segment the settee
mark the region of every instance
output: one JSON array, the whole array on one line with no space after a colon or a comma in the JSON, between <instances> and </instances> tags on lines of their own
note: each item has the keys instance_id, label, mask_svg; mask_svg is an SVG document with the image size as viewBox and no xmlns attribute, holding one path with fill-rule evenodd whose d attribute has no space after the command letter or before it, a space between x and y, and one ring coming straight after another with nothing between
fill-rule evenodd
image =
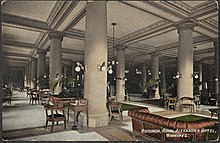
<instances>
[{"instance_id":1,"label":"settee","mask_svg":"<svg viewBox=\"0 0 220 143\"><path fill-rule=\"evenodd\" d=\"M128 111L128 115L133 118L132 119L132 124L133 132L134 132L155 140L156 141L205 141L206 139L207 132L214 132L211 128L215 126L215 122L211 120L207 120L195 121L194 122L190 121L184 121L173 119L171 119L157 115L153 114L149 112L148 108L139 108L137 109L132 109Z\"/></svg>"}]
</instances>

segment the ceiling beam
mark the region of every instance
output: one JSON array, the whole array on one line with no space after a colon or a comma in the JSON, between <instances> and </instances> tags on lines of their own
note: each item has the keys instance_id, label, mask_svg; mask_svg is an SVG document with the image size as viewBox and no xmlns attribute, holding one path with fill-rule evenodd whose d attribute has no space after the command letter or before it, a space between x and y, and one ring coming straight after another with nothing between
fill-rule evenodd
<instances>
[{"instance_id":1,"label":"ceiling beam","mask_svg":"<svg viewBox=\"0 0 220 143\"><path fill-rule=\"evenodd\" d=\"M37 46L36 48L35 44L28 43L16 41L13 41L5 39L4 43L3 44L3 45L12 46L24 48L31 49L37 49Z\"/></svg>"},{"instance_id":2,"label":"ceiling beam","mask_svg":"<svg viewBox=\"0 0 220 143\"><path fill-rule=\"evenodd\" d=\"M206 43L213 41L213 39L205 36L201 36L193 38L193 45L195 45L195 46L200 44L201 43L207 42ZM177 48L178 44L178 42L173 42L175 43L171 43L169 44L156 47L157 49L157 51L161 51L170 50Z\"/></svg>"},{"instance_id":3,"label":"ceiling beam","mask_svg":"<svg viewBox=\"0 0 220 143\"><path fill-rule=\"evenodd\" d=\"M17 26L22 26L24 29L27 28L27 30L31 30L41 32L46 32L50 30L51 30L49 26L48 26L46 22L34 19L18 16L10 14L4 13L2 13L2 21L4 25L4 23Z\"/></svg>"},{"instance_id":4,"label":"ceiling beam","mask_svg":"<svg viewBox=\"0 0 220 143\"><path fill-rule=\"evenodd\" d=\"M30 61L26 59L17 58L15 57L11 58L13 57L4 57L4 60L7 61L13 61L17 62L15 61L27 63Z\"/></svg>"},{"instance_id":5,"label":"ceiling beam","mask_svg":"<svg viewBox=\"0 0 220 143\"><path fill-rule=\"evenodd\" d=\"M32 57L28 54L16 53L3 51L3 55L9 56L22 57L30 58Z\"/></svg>"},{"instance_id":6,"label":"ceiling beam","mask_svg":"<svg viewBox=\"0 0 220 143\"><path fill-rule=\"evenodd\" d=\"M65 27L63 31L66 31L74 27L86 14L86 3L77 13L74 17L74 19Z\"/></svg>"}]
</instances>

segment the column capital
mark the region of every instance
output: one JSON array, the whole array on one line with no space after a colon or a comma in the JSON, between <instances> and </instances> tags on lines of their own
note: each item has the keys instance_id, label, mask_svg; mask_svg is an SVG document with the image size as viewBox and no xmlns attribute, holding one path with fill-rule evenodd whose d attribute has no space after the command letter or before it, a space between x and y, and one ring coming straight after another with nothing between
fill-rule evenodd
<instances>
[{"instance_id":1,"label":"column capital","mask_svg":"<svg viewBox=\"0 0 220 143\"><path fill-rule=\"evenodd\" d=\"M33 58L32 56L31 61L31 62L34 61L34 62L37 61L37 58Z\"/></svg>"},{"instance_id":2,"label":"column capital","mask_svg":"<svg viewBox=\"0 0 220 143\"><path fill-rule=\"evenodd\" d=\"M153 56L159 56L161 54L159 52L155 51L153 52L151 52L150 55Z\"/></svg>"},{"instance_id":3,"label":"column capital","mask_svg":"<svg viewBox=\"0 0 220 143\"><path fill-rule=\"evenodd\" d=\"M178 27L178 33L179 31L180 30L194 30L194 28L196 25L197 24L192 21L188 19L184 21L183 21L180 23L176 24L177 29Z\"/></svg>"},{"instance_id":4,"label":"column capital","mask_svg":"<svg viewBox=\"0 0 220 143\"><path fill-rule=\"evenodd\" d=\"M127 47L123 45L118 44L116 47L116 51L124 50L124 52Z\"/></svg>"},{"instance_id":5,"label":"column capital","mask_svg":"<svg viewBox=\"0 0 220 143\"><path fill-rule=\"evenodd\" d=\"M37 54L46 54L47 52L47 50L45 49L38 49L37 52Z\"/></svg>"},{"instance_id":6,"label":"column capital","mask_svg":"<svg viewBox=\"0 0 220 143\"><path fill-rule=\"evenodd\" d=\"M58 31L50 31L49 34L49 38L52 39L60 39L62 42L64 34L62 32Z\"/></svg>"}]
</instances>

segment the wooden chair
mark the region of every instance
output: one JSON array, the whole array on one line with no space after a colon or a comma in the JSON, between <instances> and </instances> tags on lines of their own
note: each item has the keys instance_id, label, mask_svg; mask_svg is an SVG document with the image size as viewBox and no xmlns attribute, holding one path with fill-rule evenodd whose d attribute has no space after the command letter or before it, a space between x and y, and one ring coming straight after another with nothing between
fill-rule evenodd
<instances>
[{"instance_id":1,"label":"wooden chair","mask_svg":"<svg viewBox=\"0 0 220 143\"><path fill-rule=\"evenodd\" d=\"M189 109L191 113L192 112L193 113L195 109L194 99L190 97L183 97L181 98L180 99L180 110L183 111L185 110L183 109Z\"/></svg>"},{"instance_id":2,"label":"wooden chair","mask_svg":"<svg viewBox=\"0 0 220 143\"><path fill-rule=\"evenodd\" d=\"M174 111L175 109L177 98L178 97L167 97L166 101L167 105L167 108L169 111L170 107L173 107Z\"/></svg>"},{"instance_id":3,"label":"wooden chair","mask_svg":"<svg viewBox=\"0 0 220 143\"><path fill-rule=\"evenodd\" d=\"M52 122L51 133L53 130L54 126L54 122L57 122L57 126L58 125L58 121L64 121L64 129L66 129L66 118L64 110L64 107L54 106L56 105L43 104L46 114L46 124L45 128L46 130L49 121Z\"/></svg>"},{"instance_id":4,"label":"wooden chair","mask_svg":"<svg viewBox=\"0 0 220 143\"><path fill-rule=\"evenodd\" d=\"M122 111L122 103L116 102L112 100L109 100L108 103L109 117L109 122L111 122L113 117L114 117L116 116L114 115L119 116L119 120L122 121L123 120Z\"/></svg>"},{"instance_id":5,"label":"wooden chair","mask_svg":"<svg viewBox=\"0 0 220 143\"><path fill-rule=\"evenodd\" d=\"M33 105L34 102L39 104L39 96L37 92L33 91L32 90L30 94L29 95L30 102L28 103Z\"/></svg>"},{"instance_id":6,"label":"wooden chair","mask_svg":"<svg viewBox=\"0 0 220 143\"><path fill-rule=\"evenodd\" d=\"M41 102L42 105L48 103L49 103L49 99L51 95L51 92L48 90L41 90L43 91L39 91L38 94L40 98Z\"/></svg>"}]
</instances>

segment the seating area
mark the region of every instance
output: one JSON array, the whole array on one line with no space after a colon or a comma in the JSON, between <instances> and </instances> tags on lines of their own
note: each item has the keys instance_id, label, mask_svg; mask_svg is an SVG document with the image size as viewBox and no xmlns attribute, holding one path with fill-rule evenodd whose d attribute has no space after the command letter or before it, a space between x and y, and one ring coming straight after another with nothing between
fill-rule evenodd
<instances>
[{"instance_id":1,"label":"seating area","mask_svg":"<svg viewBox=\"0 0 220 143\"><path fill-rule=\"evenodd\" d=\"M27 98L25 93L20 93L14 92L13 98L15 98L11 105L5 103L3 109L3 138L10 140L21 140L25 141L38 140L51 141L51 137L58 141L63 139L64 133L71 133L72 138L68 137L70 140L74 140L79 137L79 140L83 140L82 136L84 136L88 139L92 135L96 141L100 140L105 141L109 140L113 141L117 141L118 137L122 141L128 140L129 141L137 140L140 141L157 141L157 138L153 138L136 132L135 128L132 127L137 125L133 122L133 117L129 115L135 110L129 110L124 111L122 105L126 103L128 105L140 106L137 112L141 112L141 115L136 113L132 113L138 121L143 120L145 122L149 122L149 124L154 124L163 128L171 126L176 127L185 126L183 127L195 126L195 123L191 124L183 122L169 122L169 118L176 117L187 114L192 114L190 113L184 113L178 112L174 110L169 110L165 107L157 106L146 103L136 102L143 98L139 96L130 95L131 100L124 103L118 103L114 101L110 100L110 107L116 107L116 111L120 111L120 112L109 114L109 119L111 119L108 126L99 129L87 128L87 121L82 118L84 116L80 113L76 116L72 110L68 112L67 108L57 106L62 104L54 104L50 101L47 102L50 104L36 104L30 105L28 96ZM217 119L217 114L211 112L208 110L202 112L198 111L196 112L201 114L201 116L205 116L209 118ZM35 113L35 118L24 123L24 119L32 114ZM16 104L19 110L10 111L10 109ZM200 127L209 124L213 122L204 122L199 125ZM84 100L83 102L73 102L74 105L80 104L84 104ZM146 116L145 113L150 113L149 118L145 119ZM77 129L73 130L73 125L77 125ZM18 118L13 118L7 119L12 115ZM201 105L201 109L204 110L207 109ZM159 125L159 119L163 125ZM44 134L48 136L48 138L44 138ZM209 107L212 112L213 107ZM143 117L142 119L142 112L144 113ZM107 133L103 135L103 131ZM115 135L114 132L119 132ZM80 133L81 135L76 135ZM66 120L69 118L69 121ZM57 125L57 121L59 122Z\"/></svg>"}]
</instances>

